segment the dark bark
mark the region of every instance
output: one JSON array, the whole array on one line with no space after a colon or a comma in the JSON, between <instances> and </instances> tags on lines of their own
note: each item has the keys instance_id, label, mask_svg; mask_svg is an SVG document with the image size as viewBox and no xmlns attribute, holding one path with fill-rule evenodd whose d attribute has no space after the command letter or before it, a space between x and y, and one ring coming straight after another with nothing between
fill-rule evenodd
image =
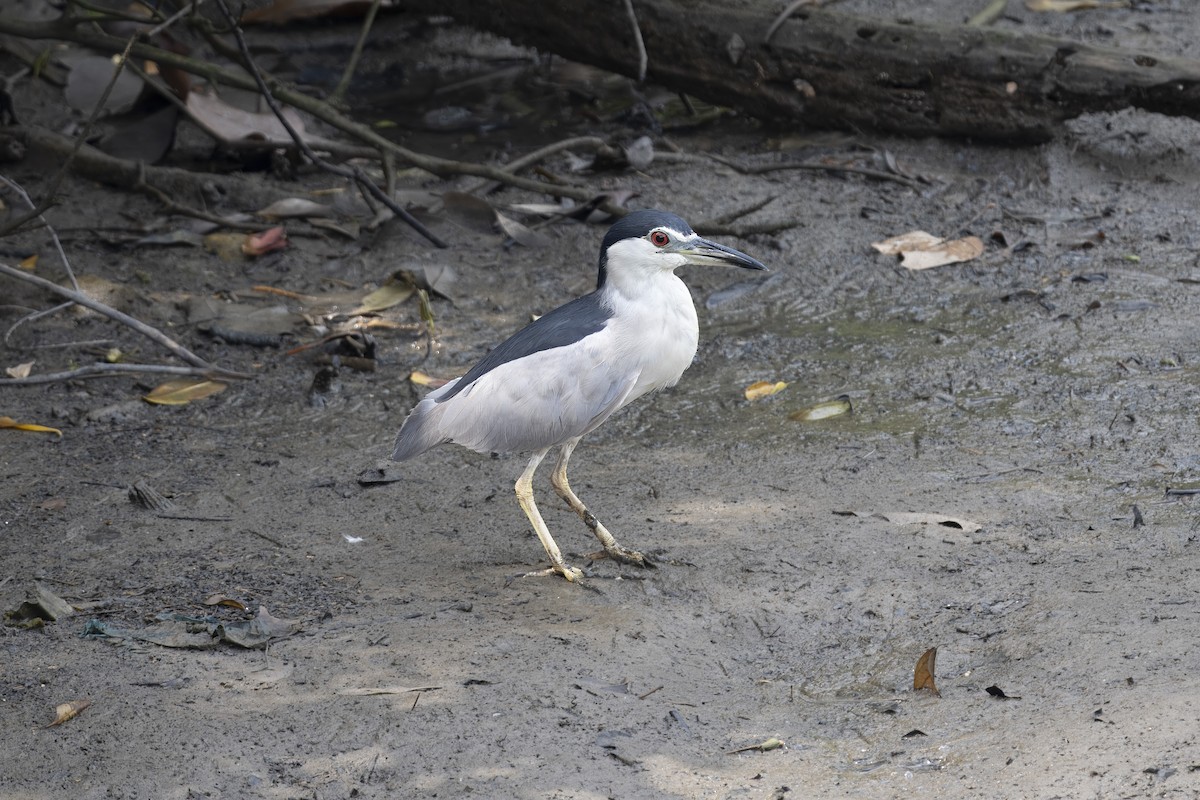
<instances>
[{"instance_id":1,"label":"dark bark","mask_svg":"<svg viewBox=\"0 0 1200 800\"><path fill-rule=\"evenodd\" d=\"M815 127L862 128L913 135L948 135L1009 142L1035 142L1048 140L1061 122L1087 112L1110 111L1132 106L1165 114L1200 118L1200 61L1102 48L1055 38L987 28L898 24L819 9L798 11L766 44L762 40L775 12L762 3L732 6L705 0L635 0L634 6L648 53L648 77L668 87L763 118L804 123ZM582 3L572 0L413 0L408 6L453 15L462 22L536 48L633 77L638 63L634 33L619 1ZM746 45L738 58L736 36Z\"/></svg>"}]
</instances>

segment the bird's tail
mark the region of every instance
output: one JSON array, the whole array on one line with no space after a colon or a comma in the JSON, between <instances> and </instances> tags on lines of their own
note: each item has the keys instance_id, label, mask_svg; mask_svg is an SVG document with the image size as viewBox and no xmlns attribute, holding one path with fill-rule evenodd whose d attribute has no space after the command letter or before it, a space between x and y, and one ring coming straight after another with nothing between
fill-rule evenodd
<instances>
[{"instance_id":1,"label":"bird's tail","mask_svg":"<svg viewBox=\"0 0 1200 800\"><path fill-rule=\"evenodd\" d=\"M431 397L425 397L413 410L403 423L396 439L391 459L395 461L407 460L449 440L442 433L439 421L442 409Z\"/></svg>"}]
</instances>

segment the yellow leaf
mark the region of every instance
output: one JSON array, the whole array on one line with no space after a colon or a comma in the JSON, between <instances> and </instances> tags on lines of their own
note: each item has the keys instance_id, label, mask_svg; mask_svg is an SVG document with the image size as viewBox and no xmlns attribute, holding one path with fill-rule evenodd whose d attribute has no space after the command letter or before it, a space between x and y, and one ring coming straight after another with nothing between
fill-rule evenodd
<instances>
[{"instance_id":1,"label":"yellow leaf","mask_svg":"<svg viewBox=\"0 0 1200 800\"><path fill-rule=\"evenodd\" d=\"M778 393L787 387L788 384L782 381L774 383L767 381L757 381L744 389L744 394L747 400L752 401L758 400Z\"/></svg>"},{"instance_id":2,"label":"yellow leaf","mask_svg":"<svg viewBox=\"0 0 1200 800\"><path fill-rule=\"evenodd\" d=\"M91 705L91 700L83 699L60 704L56 706L56 717L50 724L44 727L51 727L63 724L76 716Z\"/></svg>"},{"instance_id":3,"label":"yellow leaf","mask_svg":"<svg viewBox=\"0 0 1200 800\"><path fill-rule=\"evenodd\" d=\"M380 287L363 298L360 305L348 314L353 315L369 314L388 309L403 302L413 295L416 290L412 283L403 277L393 276Z\"/></svg>"},{"instance_id":4,"label":"yellow leaf","mask_svg":"<svg viewBox=\"0 0 1200 800\"><path fill-rule=\"evenodd\" d=\"M1126 8L1130 7L1127 0L1110 0L1106 2L1101 0L1026 0L1025 4L1028 9L1035 12L1052 12L1063 13L1081 10Z\"/></svg>"},{"instance_id":5,"label":"yellow leaf","mask_svg":"<svg viewBox=\"0 0 1200 800\"><path fill-rule=\"evenodd\" d=\"M440 379L432 377L420 371L414 371L409 375L409 380L416 385L435 389L445 385L448 381L444 379Z\"/></svg>"},{"instance_id":6,"label":"yellow leaf","mask_svg":"<svg viewBox=\"0 0 1200 800\"><path fill-rule=\"evenodd\" d=\"M203 601L205 605L211 606L216 605L221 605L234 608L244 612L249 612L250 608L240 601L226 596L222 594L214 594Z\"/></svg>"},{"instance_id":7,"label":"yellow leaf","mask_svg":"<svg viewBox=\"0 0 1200 800\"><path fill-rule=\"evenodd\" d=\"M34 254L22 260L18 263L18 267L24 271L33 272L36 268L38 261L38 255Z\"/></svg>"},{"instance_id":8,"label":"yellow leaf","mask_svg":"<svg viewBox=\"0 0 1200 800\"><path fill-rule=\"evenodd\" d=\"M156 387L143 398L148 402L165 405L182 405L220 392L227 388L227 384L218 381L190 378L182 378L169 381Z\"/></svg>"},{"instance_id":9,"label":"yellow leaf","mask_svg":"<svg viewBox=\"0 0 1200 800\"><path fill-rule=\"evenodd\" d=\"M50 427L27 423L19 423L7 416L0 416L0 429L6 428L23 431L32 432L53 433L61 439L63 435L61 430Z\"/></svg>"}]
</instances>

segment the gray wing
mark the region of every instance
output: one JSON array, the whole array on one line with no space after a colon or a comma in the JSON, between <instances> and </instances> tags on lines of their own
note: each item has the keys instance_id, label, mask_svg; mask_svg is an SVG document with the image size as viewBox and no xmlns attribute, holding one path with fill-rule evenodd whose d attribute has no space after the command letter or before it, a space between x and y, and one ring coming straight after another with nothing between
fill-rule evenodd
<instances>
[{"instance_id":1,"label":"gray wing","mask_svg":"<svg viewBox=\"0 0 1200 800\"><path fill-rule=\"evenodd\" d=\"M560 347L544 350L495 366L468 384L465 377L455 384L448 384L422 400L402 426L392 458L398 460L408 459L438 444L450 441L480 452L523 452L550 448L590 432L627 402L641 372L619 372L610 364L598 333L573 342L569 353Z\"/></svg>"}]
</instances>

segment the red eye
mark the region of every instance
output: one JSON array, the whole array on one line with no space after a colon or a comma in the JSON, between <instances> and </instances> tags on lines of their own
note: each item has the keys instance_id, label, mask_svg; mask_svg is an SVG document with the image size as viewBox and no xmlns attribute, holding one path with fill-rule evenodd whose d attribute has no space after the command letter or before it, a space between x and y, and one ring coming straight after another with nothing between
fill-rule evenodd
<instances>
[{"instance_id":1,"label":"red eye","mask_svg":"<svg viewBox=\"0 0 1200 800\"><path fill-rule=\"evenodd\" d=\"M649 239L656 247L665 247L670 241L670 237L665 233L661 231L653 231L650 235Z\"/></svg>"}]
</instances>

